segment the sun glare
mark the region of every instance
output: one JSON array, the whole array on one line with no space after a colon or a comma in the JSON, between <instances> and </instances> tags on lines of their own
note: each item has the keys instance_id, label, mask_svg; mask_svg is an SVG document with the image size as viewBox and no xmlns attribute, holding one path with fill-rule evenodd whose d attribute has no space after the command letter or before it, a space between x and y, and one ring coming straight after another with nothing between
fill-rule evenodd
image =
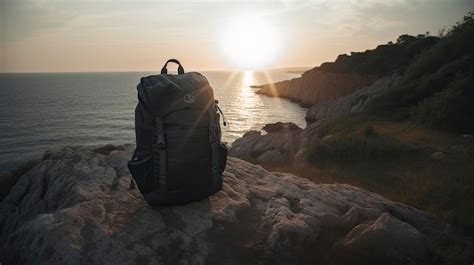
<instances>
[{"instance_id":1,"label":"sun glare","mask_svg":"<svg viewBox=\"0 0 474 265\"><path fill-rule=\"evenodd\" d=\"M266 66L274 60L278 55L280 43L275 29L269 22L257 17L244 16L233 20L223 28L223 31L220 37L220 47L223 52L232 62L236 66L242 69L249 70L259 69Z\"/></svg>"}]
</instances>

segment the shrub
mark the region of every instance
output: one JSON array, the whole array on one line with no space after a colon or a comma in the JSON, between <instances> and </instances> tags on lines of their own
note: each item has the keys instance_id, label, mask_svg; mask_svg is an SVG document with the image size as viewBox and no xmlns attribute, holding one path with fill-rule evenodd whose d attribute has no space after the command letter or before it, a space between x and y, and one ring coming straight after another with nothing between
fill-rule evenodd
<instances>
[{"instance_id":1,"label":"shrub","mask_svg":"<svg viewBox=\"0 0 474 265\"><path fill-rule=\"evenodd\" d=\"M415 149L407 145L402 144L391 138L381 136L375 137L365 137L355 134L353 135L335 136L326 140L319 140L311 145L307 153L307 158L309 162L317 164L322 163L347 163L364 161L369 162L387 160L393 160L398 159L406 155L414 153Z\"/></svg>"},{"instance_id":2,"label":"shrub","mask_svg":"<svg viewBox=\"0 0 474 265\"><path fill-rule=\"evenodd\" d=\"M365 127L363 135L367 137L372 137L377 135L377 133L375 129L373 127L369 125L370 126Z\"/></svg>"},{"instance_id":3,"label":"shrub","mask_svg":"<svg viewBox=\"0 0 474 265\"><path fill-rule=\"evenodd\" d=\"M325 121L320 124L317 130L317 135L321 138L328 135L335 134L342 134L340 133L346 134L353 133L360 130L361 126L365 125L370 126L369 124L375 119L362 114L353 114L348 116Z\"/></svg>"},{"instance_id":4,"label":"shrub","mask_svg":"<svg viewBox=\"0 0 474 265\"><path fill-rule=\"evenodd\" d=\"M402 79L397 86L387 91L374 100L369 103L367 110L371 114L394 120L404 120L413 117L412 108L428 98L432 97L437 93L446 89L451 83L455 81L460 73L471 76L474 71L474 13L469 13L462 22L458 23L446 36L430 48L423 52L408 66L403 75ZM444 129L452 129L447 127Z\"/></svg>"},{"instance_id":5,"label":"shrub","mask_svg":"<svg viewBox=\"0 0 474 265\"><path fill-rule=\"evenodd\" d=\"M474 78L470 75L458 75L456 79L445 89L422 101L411 110L411 115L412 119L435 128L446 129L457 131L465 133L469 133L474 131L474 104L473 106L474 98Z\"/></svg>"},{"instance_id":6,"label":"shrub","mask_svg":"<svg viewBox=\"0 0 474 265\"><path fill-rule=\"evenodd\" d=\"M355 73L363 75L378 76L382 76L396 72L402 72L409 64L415 56L440 40L436 37L430 37L423 35L417 37L408 35L405 34L399 37L396 43L390 43L377 46L375 49L369 50L362 52L353 52L349 55L343 54L338 56L335 62L327 62L320 65L312 70L317 71L343 73Z\"/></svg>"}]
</instances>

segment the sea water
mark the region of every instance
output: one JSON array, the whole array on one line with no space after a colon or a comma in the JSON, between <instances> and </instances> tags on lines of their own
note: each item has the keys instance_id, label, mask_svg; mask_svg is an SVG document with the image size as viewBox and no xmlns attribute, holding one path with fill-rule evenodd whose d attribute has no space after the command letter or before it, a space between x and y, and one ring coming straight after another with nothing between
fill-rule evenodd
<instances>
[{"instance_id":1,"label":"sea water","mask_svg":"<svg viewBox=\"0 0 474 265\"><path fill-rule=\"evenodd\" d=\"M137 103L136 86L140 77L153 74L144 72L122 72L118 73L38 73L0 74L0 171L11 170L22 162L40 157L44 151L53 147L76 145L96 145L134 143L134 109ZM258 95L252 86L294 78L298 75L280 71L254 72L250 71L238 72L214 71L216 72L202 72L208 79L214 89L216 98L229 123L229 127L223 127L223 141L230 144L249 130L259 130L266 124L279 121L295 123L301 127L305 126L305 110L298 105L283 99Z\"/></svg>"}]
</instances>

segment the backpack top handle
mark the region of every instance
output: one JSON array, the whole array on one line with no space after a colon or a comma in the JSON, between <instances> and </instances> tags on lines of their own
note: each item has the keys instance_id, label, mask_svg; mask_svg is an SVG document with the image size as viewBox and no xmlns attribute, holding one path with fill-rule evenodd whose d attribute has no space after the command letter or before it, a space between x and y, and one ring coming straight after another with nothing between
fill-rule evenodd
<instances>
[{"instance_id":1,"label":"backpack top handle","mask_svg":"<svg viewBox=\"0 0 474 265\"><path fill-rule=\"evenodd\" d=\"M161 70L161 74L167 74L168 70L167 72L167 65L170 61L171 62L175 63L179 65L178 70L178 74L184 74L184 69L181 64L177 59L169 59L165 64Z\"/></svg>"}]
</instances>

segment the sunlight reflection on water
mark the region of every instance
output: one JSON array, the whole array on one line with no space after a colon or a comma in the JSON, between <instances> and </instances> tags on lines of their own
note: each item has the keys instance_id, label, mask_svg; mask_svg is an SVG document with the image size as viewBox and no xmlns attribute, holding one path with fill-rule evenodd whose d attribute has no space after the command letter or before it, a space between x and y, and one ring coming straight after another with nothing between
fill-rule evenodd
<instances>
[{"instance_id":1,"label":"sunlight reflection on water","mask_svg":"<svg viewBox=\"0 0 474 265\"><path fill-rule=\"evenodd\" d=\"M0 74L0 170L11 169L19 162L39 156L46 150L56 146L75 145L93 145L134 143L134 109L137 103L136 85L140 77L154 73L134 72L136 73L62 73L40 74ZM305 110L297 105L286 100L258 95L254 93L255 89L249 86L292 78L296 75L278 71L272 71L268 73L247 71L243 72L217 72L203 72L214 88L215 96L229 123L230 127L223 127L223 141L231 143L249 130L260 130L265 124L280 121L291 121L303 127Z\"/></svg>"},{"instance_id":2,"label":"sunlight reflection on water","mask_svg":"<svg viewBox=\"0 0 474 265\"><path fill-rule=\"evenodd\" d=\"M295 75L284 73L243 71L245 72L235 72L228 75L226 80L220 80L218 76L214 76L213 73L205 73L209 80L215 91L215 97L219 100L219 104L229 122L230 127L223 127L223 141L229 143L240 137L246 132L250 130L260 130L266 124L280 121L285 122L293 122L301 127L305 127L305 110L299 106L284 99L274 98L255 94L256 89L249 86L263 84L275 81L279 81L295 77Z\"/></svg>"}]
</instances>

